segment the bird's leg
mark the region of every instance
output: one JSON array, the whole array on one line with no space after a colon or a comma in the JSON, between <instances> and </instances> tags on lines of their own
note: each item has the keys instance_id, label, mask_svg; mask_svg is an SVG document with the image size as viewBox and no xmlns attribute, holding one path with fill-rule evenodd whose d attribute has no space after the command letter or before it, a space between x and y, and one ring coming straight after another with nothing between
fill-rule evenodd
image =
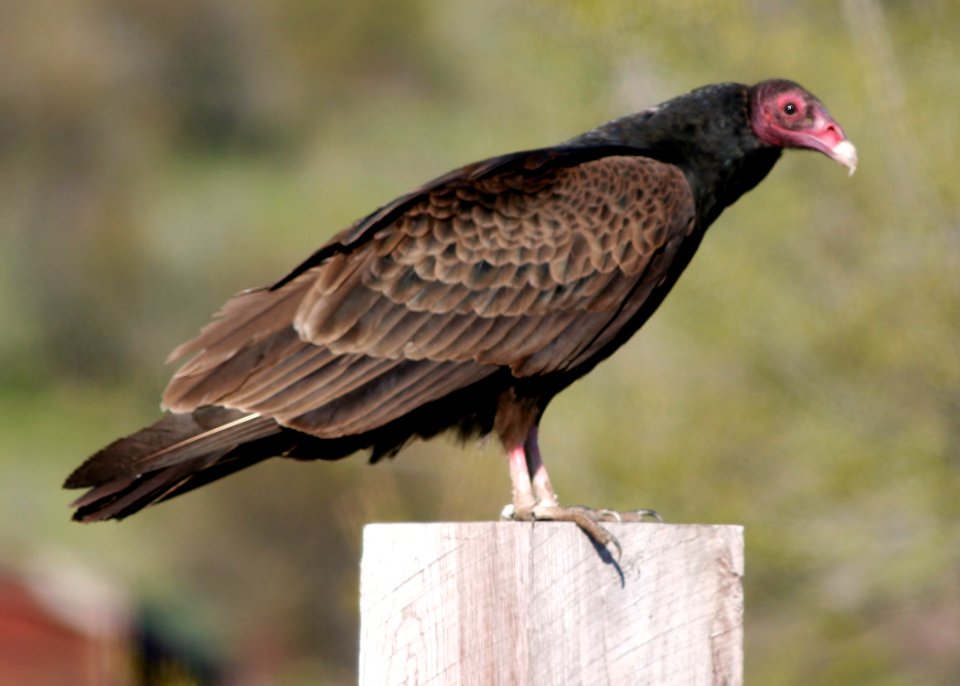
<instances>
[{"instance_id":1,"label":"bird's leg","mask_svg":"<svg viewBox=\"0 0 960 686\"><path fill-rule=\"evenodd\" d=\"M529 432L524 442L516 445L508 450L508 464L512 489L513 503L504 510L504 518L527 520L534 519L534 508L553 507L558 506L558 500L541 457L537 440L537 428L533 427Z\"/></svg>"},{"instance_id":2,"label":"bird's leg","mask_svg":"<svg viewBox=\"0 0 960 686\"><path fill-rule=\"evenodd\" d=\"M559 502L551 483L538 446L538 429L535 425L529 432L523 446L525 455L526 465L532 487L534 498L538 506L557 506Z\"/></svg>"},{"instance_id":3,"label":"bird's leg","mask_svg":"<svg viewBox=\"0 0 960 686\"><path fill-rule=\"evenodd\" d=\"M534 514L537 518L547 519L549 517L540 517L537 512L547 513L550 508L559 508L559 501L550 481L538 444L538 429L535 425L529 432L524 445L527 468L529 473L534 497L537 505ZM608 509L595 509L578 506L559 509L567 511L577 511L581 515L595 522L602 521L631 522L653 520L663 522L660 516L655 510L643 509L621 512Z\"/></svg>"},{"instance_id":4,"label":"bird's leg","mask_svg":"<svg viewBox=\"0 0 960 686\"><path fill-rule=\"evenodd\" d=\"M576 524L599 545L611 548L619 557L620 545L616 538L598 523L604 521L634 522L651 519L662 521L658 514L651 510L639 510L627 512L619 512L607 509L594 509L578 506L565 507L560 505L548 475L538 444L538 428L533 426L528 433L523 443L515 445L508 450L508 462L512 486L513 504L504 508L502 518L523 521L539 520L550 521L568 521Z\"/></svg>"},{"instance_id":5,"label":"bird's leg","mask_svg":"<svg viewBox=\"0 0 960 686\"><path fill-rule=\"evenodd\" d=\"M508 463L512 489L512 506L507 506L503 513L504 518L523 519L528 519L536 503L524 445L519 443L508 451Z\"/></svg>"},{"instance_id":6,"label":"bird's leg","mask_svg":"<svg viewBox=\"0 0 960 686\"><path fill-rule=\"evenodd\" d=\"M526 521L534 520L567 521L575 523L598 544L604 547L611 546L619 556L621 550L618 540L597 523L597 519L612 519L601 515L602 511L595 511L580 507L561 507L551 483L538 446L537 437L537 427L532 427L524 442L508 449L508 463L512 484L513 504L504 509L502 518Z\"/></svg>"}]
</instances>

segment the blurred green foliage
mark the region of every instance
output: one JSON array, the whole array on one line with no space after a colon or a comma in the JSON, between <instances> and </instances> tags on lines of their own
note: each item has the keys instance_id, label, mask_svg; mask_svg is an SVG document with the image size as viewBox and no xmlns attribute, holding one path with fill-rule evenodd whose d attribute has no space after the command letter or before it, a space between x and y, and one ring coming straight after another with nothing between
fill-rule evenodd
<instances>
[{"instance_id":1,"label":"blurred green foliage","mask_svg":"<svg viewBox=\"0 0 960 686\"><path fill-rule=\"evenodd\" d=\"M960 184L956 103L960 101L960 5L943 0L912 4L866 0L746 3L602 0L318 1L44 0L0 5L0 547L10 559L53 545L91 563L205 636L225 658L268 684L353 683L357 625L356 580L360 527L370 520L491 518L508 498L507 476L496 444L463 448L441 440L411 447L396 462L369 469L359 457L336 464L270 463L118 525L70 525L60 481L86 454L156 418L166 353L197 330L232 292L276 279L344 225L411 187L462 163L514 149L547 145L704 83L781 76L798 80L822 98L860 150L861 168L852 181L820 155L788 154L768 180L722 217L665 307L632 343L557 400L545 418L542 439L554 481L567 501L615 507L656 507L671 521L734 522L747 526L747 678L752 684L957 684L960 679Z\"/></svg>"}]
</instances>

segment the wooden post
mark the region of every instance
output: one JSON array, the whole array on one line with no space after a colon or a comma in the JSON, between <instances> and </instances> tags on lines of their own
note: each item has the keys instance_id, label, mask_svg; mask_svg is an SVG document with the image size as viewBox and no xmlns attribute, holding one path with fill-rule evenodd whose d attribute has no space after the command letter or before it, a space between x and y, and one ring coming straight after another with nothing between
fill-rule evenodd
<instances>
[{"instance_id":1,"label":"wooden post","mask_svg":"<svg viewBox=\"0 0 960 686\"><path fill-rule=\"evenodd\" d=\"M420 524L370 524L364 530L361 588L360 686L485 685L710 685L739 686L742 682L743 542L742 527L635 523L603 525L619 539L624 551L618 563L598 548L575 525L566 523L479 522Z\"/></svg>"}]
</instances>

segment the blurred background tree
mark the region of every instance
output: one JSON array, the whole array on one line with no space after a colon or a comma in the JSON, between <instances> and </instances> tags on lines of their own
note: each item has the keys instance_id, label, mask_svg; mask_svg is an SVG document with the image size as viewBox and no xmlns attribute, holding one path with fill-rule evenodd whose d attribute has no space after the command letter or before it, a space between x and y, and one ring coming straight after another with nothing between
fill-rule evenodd
<instances>
[{"instance_id":1,"label":"blurred background tree","mask_svg":"<svg viewBox=\"0 0 960 686\"><path fill-rule=\"evenodd\" d=\"M547 414L541 440L564 499L620 508L655 507L673 522L731 522L747 526L747 678L752 683L957 684L960 680L960 184L956 103L960 101L960 5L944 0L913 4L868 0L744 3L604 0L316 1L41 0L0 4L0 549L10 564L49 547L101 569L254 684L354 683L360 527L369 520L492 519L508 499L508 478L497 445L460 447L443 440L412 446L395 462L368 469L361 456L335 464L268 463L118 525L70 525L61 480L86 454L156 418L166 352L194 333L232 292L275 280L337 230L407 189L462 163L515 149L553 144L616 116L646 107L707 82L792 77L821 97L860 149L861 169L851 181L818 155L788 154L767 181L724 215L664 308L632 343L557 400Z\"/></svg>"}]
</instances>

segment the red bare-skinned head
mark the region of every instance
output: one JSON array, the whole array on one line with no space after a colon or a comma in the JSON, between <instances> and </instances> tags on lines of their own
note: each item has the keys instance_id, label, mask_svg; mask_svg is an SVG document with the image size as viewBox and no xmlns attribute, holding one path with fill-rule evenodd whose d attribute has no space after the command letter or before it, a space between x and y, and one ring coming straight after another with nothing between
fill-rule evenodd
<instances>
[{"instance_id":1,"label":"red bare-skinned head","mask_svg":"<svg viewBox=\"0 0 960 686\"><path fill-rule=\"evenodd\" d=\"M766 143L785 148L804 148L818 151L848 168L852 176L857 166L857 152L852 143L846 139L842 129L818 99L797 84L786 80L768 80L755 85L751 90L751 124L756 135Z\"/></svg>"}]
</instances>

